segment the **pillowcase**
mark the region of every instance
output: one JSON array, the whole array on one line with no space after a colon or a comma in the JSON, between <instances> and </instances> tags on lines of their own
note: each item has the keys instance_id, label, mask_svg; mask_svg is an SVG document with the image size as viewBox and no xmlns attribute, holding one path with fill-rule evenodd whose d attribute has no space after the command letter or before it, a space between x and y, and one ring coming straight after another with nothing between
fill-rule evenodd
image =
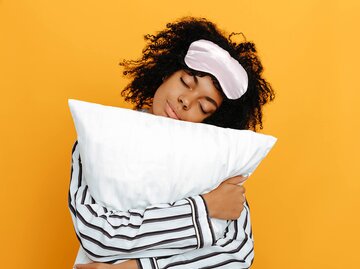
<instances>
[{"instance_id":1,"label":"pillowcase","mask_svg":"<svg viewBox=\"0 0 360 269\"><path fill-rule=\"evenodd\" d=\"M258 133L248 130L238 130L213 126L208 124L187 122L128 109L103 105L77 100L69 99L68 102L78 136L78 145L82 162L83 172L91 194L98 203L112 209L123 211L142 208L159 203L170 203L191 196L206 193L216 188L222 181L237 175L250 175L268 153L277 140L275 137Z\"/></svg>"}]
</instances>

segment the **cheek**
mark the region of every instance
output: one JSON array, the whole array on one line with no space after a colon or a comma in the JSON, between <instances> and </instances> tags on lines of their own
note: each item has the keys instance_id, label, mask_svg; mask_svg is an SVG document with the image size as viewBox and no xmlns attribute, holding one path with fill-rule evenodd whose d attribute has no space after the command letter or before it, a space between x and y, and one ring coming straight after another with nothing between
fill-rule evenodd
<instances>
[{"instance_id":1,"label":"cheek","mask_svg":"<svg viewBox=\"0 0 360 269\"><path fill-rule=\"evenodd\" d=\"M158 115L160 115L162 110L162 103L159 98L155 98L154 96L153 105L152 103L153 114Z\"/></svg>"},{"instance_id":2,"label":"cheek","mask_svg":"<svg viewBox=\"0 0 360 269\"><path fill-rule=\"evenodd\" d=\"M164 84L160 85L160 86L155 93L154 97L154 101L156 98L156 100L160 100L164 99L166 95L168 90L166 89L169 88L165 85L167 84Z\"/></svg>"},{"instance_id":3,"label":"cheek","mask_svg":"<svg viewBox=\"0 0 360 269\"><path fill-rule=\"evenodd\" d=\"M202 121L206 118L204 117L196 111L194 110L190 110L186 112L186 116L185 114L183 120L186 121L197 123L203 122Z\"/></svg>"},{"instance_id":4,"label":"cheek","mask_svg":"<svg viewBox=\"0 0 360 269\"><path fill-rule=\"evenodd\" d=\"M167 87L164 86L166 85L161 85L155 93L153 100L152 106L153 112L156 115L160 115L165 116L164 112L166 101L168 97L168 94Z\"/></svg>"}]
</instances>

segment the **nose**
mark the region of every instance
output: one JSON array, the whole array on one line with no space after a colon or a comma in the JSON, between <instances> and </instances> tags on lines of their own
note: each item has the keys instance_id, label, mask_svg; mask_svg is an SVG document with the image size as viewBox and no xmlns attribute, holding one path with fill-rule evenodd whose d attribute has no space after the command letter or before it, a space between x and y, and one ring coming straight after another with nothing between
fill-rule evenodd
<instances>
[{"instance_id":1,"label":"nose","mask_svg":"<svg viewBox=\"0 0 360 269\"><path fill-rule=\"evenodd\" d=\"M190 96L180 95L178 98L178 102L180 103L184 110L189 110L190 108L191 101L189 97Z\"/></svg>"}]
</instances>

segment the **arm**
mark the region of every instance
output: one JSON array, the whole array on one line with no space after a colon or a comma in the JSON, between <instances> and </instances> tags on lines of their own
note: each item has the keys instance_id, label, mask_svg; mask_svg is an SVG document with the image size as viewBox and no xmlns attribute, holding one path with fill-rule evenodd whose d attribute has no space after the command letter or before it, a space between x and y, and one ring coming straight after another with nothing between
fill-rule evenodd
<instances>
[{"instance_id":1,"label":"arm","mask_svg":"<svg viewBox=\"0 0 360 269\"><path fill-rule=\"evenodd\" d=\"M81 245L91 260L102 262L113 262L117 260L144 257L153 257L174 255L215 244L214 234L204 199L200 195L184 199L171 204L159 204L150 206L143 210L129 210L125 212L110 210L97 204L90 194L82 173L81 159L76 141L73 147L72 152L71 180L68 201L71 214L76 233Z\"/></svg>"},{"instance_id":2,"label":"arm","mask_svg":"<svg viewBox=\"0 0 360 269\"><path fill-rule=\"evenodd\" d=\"M183 254L165 257L145 258L127 261L119 264L111 265L103 263L98 263L78 265L76 268L81 269L128 269L132 268L141 269L165 269L169 268L176 269L182 269L195 268L199 269L220 268L249 268L253 262L254 254L253 241L251 227L250 214L247 202L238 220L229 221L229 225L223 237L216 241L215 245L191 251Z\"/></svg>"},{"instance_id":3,"label":"arm","mask_svg":"<svg viewBox=\"0 0 360 269\"><path fill-rule=\"evenodd\" d=\"M174 269L196 268L200 269L219 268L249 268L253 262L254 256L254 248L251 225L249 208L247 202L241 214L239 219L230 222L230 224L223 238L216 241L215 245L195 250L185 253L168 257L144 258L137 260L142 265L138 268L145 269L165 269L169 268Z\"/></svg>"}]
</instances>

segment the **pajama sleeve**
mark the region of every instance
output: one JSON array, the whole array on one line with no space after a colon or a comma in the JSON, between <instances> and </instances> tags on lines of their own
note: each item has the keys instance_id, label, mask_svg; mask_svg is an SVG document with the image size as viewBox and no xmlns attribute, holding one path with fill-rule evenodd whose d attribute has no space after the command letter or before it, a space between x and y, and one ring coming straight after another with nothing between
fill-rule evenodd
<instances>
[{"instance_id":1,"label":"pajama sleeve","mask_svg":"<svg viewBox=\"0 0 360 269\"><path fill-rule=\"evenodd\" d=\"M138 259L138 266L142 269L187 269L191 268L202 269L218 268L222 269L245 268L249 268L253 262L254 256L254 248L250 218L249 209L247 201L239 219L229 222L230 224L223 237L216 241L215 245L193 250L185 253L166 257L155 257Z\"/></svg>"},{"instance_id":2,"label":"pajama sleeve","mask_svg":"<svg viewBox=\"0 0 360 269\"><path fill-rule=\"evenodd\" d=\"M112 263L126 259L169 256L184 253L190 250L200 249L215 244L215 234L208 213L205 202L201 195L186 198L170 204L160 204L152 205L142 210L115 211L101 206L91 197L82 172L81 158L76 140L72 150L70 186L68 196L68 204L77 237L82 247L90 259L94 261Z\"/></svg>"}]
</instances>

